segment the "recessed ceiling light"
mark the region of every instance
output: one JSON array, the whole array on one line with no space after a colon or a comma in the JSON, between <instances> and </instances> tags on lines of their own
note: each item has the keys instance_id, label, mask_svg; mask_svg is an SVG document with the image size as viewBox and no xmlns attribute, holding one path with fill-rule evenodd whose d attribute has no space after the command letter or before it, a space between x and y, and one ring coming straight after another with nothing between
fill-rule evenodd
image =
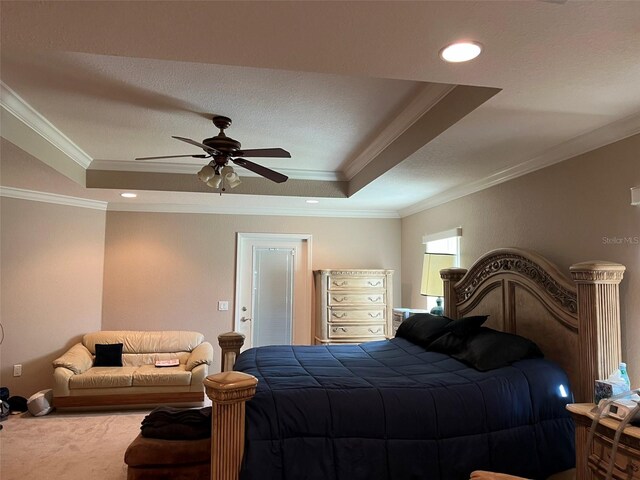
<instances>
[{"instance_id":1,"label":"recessed ceiling light","mask_svg":"<svg viewBox=\"0 0 640 480\"><path fill-rule=\"evenodd\" d=\"M469 61L477 57L482 52L482 45L476 42L458 42L447 46L440 51L440 57L445 61L452 63L457 63Z\"/></svg>"},{"instance_id":2,"label":"recessed ceiling light","mask_svg":"<svg viewBox=\"0 0 640 480\"><path fill-rule=\"evenodd\" d=\"M317 204L320 202L317 200L313 200L309 199L311 200L306 200L306 203L309 204Z\"/></svg>"},{"instance_id":3,"label":"recessed ceiling light","mask_svg":"<svg viewBox=\"0 0 640 480\"><path fill-rule=\"evenodd\" d=\"M120 193L121 197L128 198L136 198L137 196L137 194L136 193L128 192Z\"/></svg>"}]
</instances>

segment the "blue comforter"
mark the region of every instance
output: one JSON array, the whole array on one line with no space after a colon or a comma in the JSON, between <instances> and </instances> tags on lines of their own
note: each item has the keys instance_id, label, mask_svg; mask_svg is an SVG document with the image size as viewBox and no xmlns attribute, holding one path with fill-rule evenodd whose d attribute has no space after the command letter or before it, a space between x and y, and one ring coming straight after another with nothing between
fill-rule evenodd
<instances>
[{"instance_id":1,"label":"blue comforter","mask_svg":"<svg viewBox=\"0 0 640 480\"><path fill-rule=\"evenodd\" d=\"M572 399L563 396L564 391L569 392L567 375L555 364L541 359L522 360L506 367L482 373L446 355L428 351L404 339L396 339L345 346L278 346L249 349L239 356L234 369L255 375L259 380L256 396L247 403L247 438L241 480L341 480L468 479L472 470L483 469L537 479L574 466L574 429L564 405Z\"/></svg>"}]
</instances>

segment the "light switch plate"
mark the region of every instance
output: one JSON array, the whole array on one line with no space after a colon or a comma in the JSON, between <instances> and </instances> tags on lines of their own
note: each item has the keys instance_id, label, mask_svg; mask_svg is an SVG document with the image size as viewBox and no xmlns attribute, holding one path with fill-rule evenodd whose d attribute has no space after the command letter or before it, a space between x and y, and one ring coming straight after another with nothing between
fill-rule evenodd
<instances>
[{"instance_id":1,"label":"light switch plate","mask_svg":"<svg viewBox=\"0 0 640 480\"><path fill-rule=\"evenodd\" d=\"M221 311L228 311L229 309L229 302L227 301L219 301L218 304L218 310Z\"/></svg>"}]
</instances>

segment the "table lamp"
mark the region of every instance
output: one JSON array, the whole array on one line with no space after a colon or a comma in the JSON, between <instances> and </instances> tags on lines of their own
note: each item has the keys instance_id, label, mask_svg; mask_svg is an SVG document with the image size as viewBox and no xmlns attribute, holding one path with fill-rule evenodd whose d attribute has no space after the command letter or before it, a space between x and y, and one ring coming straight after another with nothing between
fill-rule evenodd
<instances>
[{"instance_id":1,"label":"table lamp","mask_svg":"<svg viewBox=\"0 0 640 480\"><path fill-rule=\"evenodd\" d=\"M432 308L430 314L442 316L443 314L442 298L444 294L443 286L443 282L440 276L440 270L453 267L455 263L455 255L451 254L429 253L425 253L423 261L422 280L420 294L426 296L432 296L437 297L436 302L436 307Z\"/></svg>"}]
</instances>

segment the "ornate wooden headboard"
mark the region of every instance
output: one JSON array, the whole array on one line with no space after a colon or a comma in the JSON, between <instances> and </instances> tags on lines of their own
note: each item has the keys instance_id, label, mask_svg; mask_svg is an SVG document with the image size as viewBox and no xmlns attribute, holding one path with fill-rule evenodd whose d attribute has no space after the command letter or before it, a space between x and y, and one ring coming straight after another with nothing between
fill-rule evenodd
<instances>
[{"instance_id":1,"label":"ornate wooden headboard","mask_svg":"<svg viewBox=\"0 0 640 480\"><path fill-rule=\"evenodd\" d=\"M469 270L454 268L441 271L445 294L445 314L453 318L480 314L489 315L486 326L499 330L524 336L536 342L547 358L556 362L568 373L576 402L593 402L594 380L600 378L605 378L618 367L621 357L619 298L618 289L625 267L619 264L601 261L580 263L570 267L573 283L552 264L535 252L512 248L493 250L476 261Z\"/></svg>"}]
</instances>

